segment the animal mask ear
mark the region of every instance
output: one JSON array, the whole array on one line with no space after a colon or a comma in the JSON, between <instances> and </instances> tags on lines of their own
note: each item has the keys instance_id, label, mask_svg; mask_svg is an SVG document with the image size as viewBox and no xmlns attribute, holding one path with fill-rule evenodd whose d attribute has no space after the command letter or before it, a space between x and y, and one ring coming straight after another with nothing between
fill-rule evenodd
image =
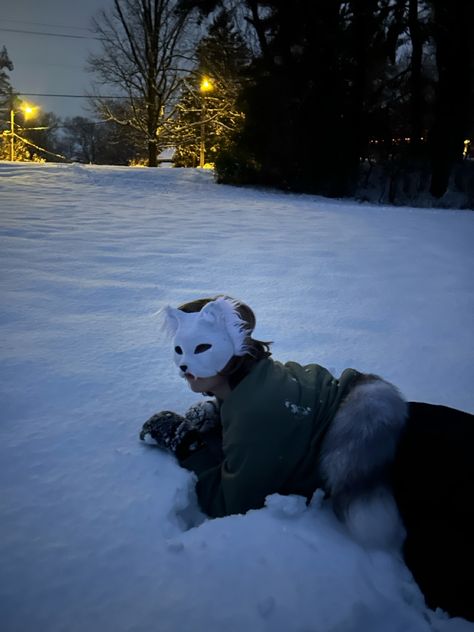
<instances>
[{"instance_id":1,"label":"animal mask ear","mask_svg":"<svg viewBox=\"0 0 474 632\"><path fill-rule=\"evenodd\" d=\"M180 310L167 306L162 310L163 322L163 327L170 337L174 336L182 319L185 314Z\"/></svg>"},{"instance_id":2,"label":"animal mask ear","mask_svg":"<svg viewBox=\"0 0 474 632\"><path fill-rule=\"evenodd\" d=\"M223 319L223 315L222 311L221 306L218 301L214 300L214 301L208 303L201 309L200 313L200 317L206 322L210 324L216 324Z\"/></svg>"},{"instance_id":3,"label":"animal mask ear","mask_svg":"<svg viewBox=\"0 0 474 632\"><path fill-rule=\"evenodd\" d=\"M238 304L235 300L225 297L218 297L213 301L205 305L200 312L200 317L212 325L219 325L224 327L232 342L234 349L234 354L239 356L244 355L247 351L245 340L246 336L250 334L247 324L241 318L237 310Z\"/></svg>"}]
</instances>

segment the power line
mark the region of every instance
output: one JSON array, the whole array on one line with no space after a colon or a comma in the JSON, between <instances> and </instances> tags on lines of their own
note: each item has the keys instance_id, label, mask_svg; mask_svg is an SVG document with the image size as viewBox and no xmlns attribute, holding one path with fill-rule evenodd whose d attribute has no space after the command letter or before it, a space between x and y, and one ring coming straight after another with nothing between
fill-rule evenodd
<instances>
[{"instance_id":1,"label":"power line","mask_svg":"<svg viewBox=\"0 0 474 632\"><path fill-rule=\"evenodd\" d=\"M38 93L28 93L17 90L13 91L22 96L30 96L47 97L70 98L85 98L108 99L127 99L130 97L124 96L116 96L94 95L84 95L62 94Z\"/></svg>"},{"instance_id":2,"label":"power line","mask_svg":"<svg viewBox=\"0 0 474 632\"><path fill-rule=\"evenodd\" d=\"M81 30L89 32L92 32L90 28L66 25L53 24L47 23L30 22L30 21L10 19L6 18L1 18L5 22L10 22L20 24L24 24L44 27L53 28L63 28L75 30Z\"/></svg>"},{"instance_id":3,"label":"power line","mask_svg":"<svg viewBox=\"0 0 474 632\"><path fill-rule=\"evenodd\" d=\"M16 137L26 144L31 146L38 150L50 155L61 158L68 162L70 162L66 157L55 153L38 146L30 141L21 137L18 134L14 133L15 138Z\"/></svg>"},{"instance_id":4,"label":"power line","mask_svg":"<svg viewBox=\"0 0 474 632\"><path fill-rule=\"evenodd\" d=\"M72 39L76 39L97 40L101 41L105 38L99 38L99 37L79 35L63 34L47 32L42 32L26 30L17 29L13 29L0 27L0 31L17 33L26 34L40 35L47 36L60 37Z\"/></svg>"}]
</instances>

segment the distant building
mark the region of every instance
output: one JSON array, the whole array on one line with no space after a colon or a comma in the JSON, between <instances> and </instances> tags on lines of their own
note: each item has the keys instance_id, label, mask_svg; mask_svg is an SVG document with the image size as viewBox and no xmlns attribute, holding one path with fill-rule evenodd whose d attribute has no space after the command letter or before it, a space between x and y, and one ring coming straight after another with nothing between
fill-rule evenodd
<instances>
[{"instance_id":1,"label":"distant building","mask_svg":"<svg viewBox=\"0 0 474 632\"><path fill-rule=\"evenodd\" d=\"M158 156L158 163L160 167L172 167L173 165L174 157L176 150L174 147L168 147L163 150Z\"/></svg>"}]
</instances>

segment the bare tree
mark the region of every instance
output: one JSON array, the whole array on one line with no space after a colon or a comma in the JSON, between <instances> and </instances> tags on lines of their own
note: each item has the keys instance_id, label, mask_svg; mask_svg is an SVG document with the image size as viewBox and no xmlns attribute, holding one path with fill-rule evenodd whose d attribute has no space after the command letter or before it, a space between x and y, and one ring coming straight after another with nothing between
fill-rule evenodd
<instances>
[{"instance_id":1,"label":"bare tree","mask_svg":"<svg viewBox=\"0 0 474 632\"><path fill-rule=\"evenodd\" d=\"M96 76L102 93L105 85L117 95L126 97L127 107L116 108L117 99L111 101L98 97L93 98L95 108L104 119L132 127L140 133L147 146L149 167L156 167L159 150L163 143L160 138L165 130L167 121L172 118L180 85L180 78L189 65L187 61L197 35L191 20L192 11L176 11L176 0L114 0L112 9L101 12L94 22L94 27L102 45L102 52L89 57L89 68Z\"/></svg>"}]
</instances>

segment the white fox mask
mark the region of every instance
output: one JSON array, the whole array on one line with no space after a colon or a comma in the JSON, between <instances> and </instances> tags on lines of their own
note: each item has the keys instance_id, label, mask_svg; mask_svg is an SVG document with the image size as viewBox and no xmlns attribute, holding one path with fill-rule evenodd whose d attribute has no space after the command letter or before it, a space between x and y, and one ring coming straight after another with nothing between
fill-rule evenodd
<instances>
[{"instance_id":1,"label":"white fox mask","mask_svg":"<svg viewBox=\"0 0 474 632\"><path fill-rule=\"evenodd\" d=\"M245 339L250 333L248 326L241 318L236 309L237 303L230 298L220 297L204 305L200 312L187 313L169 306L164 309L165 327L173 338L174 352L174 362L179 367L181 376L189 374L195 377L205 378L217 375L226 365L233 356L243 356L246 352Z\"/></svg>"}]
</instances>

